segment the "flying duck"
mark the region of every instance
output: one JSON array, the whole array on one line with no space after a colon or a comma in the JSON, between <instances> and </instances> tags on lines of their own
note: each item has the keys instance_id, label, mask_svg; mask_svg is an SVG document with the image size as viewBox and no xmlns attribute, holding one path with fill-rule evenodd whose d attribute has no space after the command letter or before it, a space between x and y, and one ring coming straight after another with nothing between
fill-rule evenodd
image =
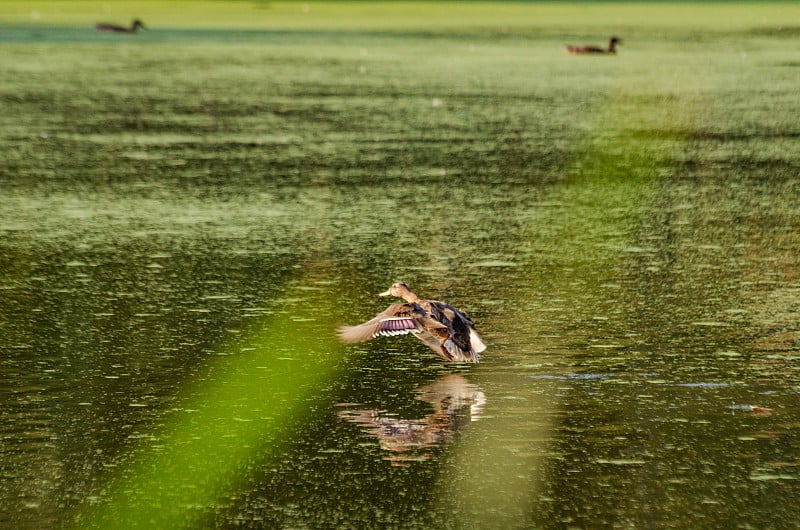
<instances>
[{"instance_id":1,"label":"flying duck","mask_svg":"<svg viewBox=\"0 0 800 530\"><path fill-rule=\"evenodd\" d=\"M460 362L479 362L480 353L487 348L476 331L473 321L464 313L443 302L432 300L421 300L405 283L399 282L394 284L379 296L393 296L404 299L406 303L395 303L367 322L354 326L341 326L338 331L339 340L349 343L366 341L379 336L392 336L412 334L445 360Z\"/></svg>"}]
</instances>

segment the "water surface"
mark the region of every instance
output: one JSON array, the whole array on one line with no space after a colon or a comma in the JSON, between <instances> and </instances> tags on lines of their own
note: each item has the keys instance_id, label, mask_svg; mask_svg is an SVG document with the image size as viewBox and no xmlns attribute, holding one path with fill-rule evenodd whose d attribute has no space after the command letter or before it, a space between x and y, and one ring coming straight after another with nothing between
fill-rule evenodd
<instances>
[{"instance_id":1,"label":"water surface","mask_svg":"<svg viewBox=\"0 0 800 530\"><path fill-rule=\"evenodd\" d=\"M747 62L717 41L705 51L685 45L686 34L638 37L658 58L635 48L615 62L565 62L554 39L436 38L368 33L350 41L323 33L294 35L289 45L259 34L224 44L196 36L188 44L88 42L3 44L3 101L0 209L1 463L0 522L7 527L387 527L406 528L623 527L650 528L789 527L796 521L799 437L798 202L796 99L774 50L783 37L762 38ZM479 366L444 364L411 337L344 346L335 342L335 325L367 320L387 303L374 295L398 279L470 313L489 346ZM694 68L710 64L711 74L697 78Z\"/></svg>"}]
</instances>

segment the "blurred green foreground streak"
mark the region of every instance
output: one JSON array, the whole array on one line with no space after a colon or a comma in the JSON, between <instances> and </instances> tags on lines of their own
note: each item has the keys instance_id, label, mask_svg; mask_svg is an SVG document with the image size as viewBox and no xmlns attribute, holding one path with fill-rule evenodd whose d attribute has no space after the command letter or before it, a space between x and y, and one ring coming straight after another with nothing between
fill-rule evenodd
<instances>
[{"instance_id":1,"label":"blurred green foreground streak","mask_svg":"<svg viewBox=\"0 0 800 530\"><path fill-rule=\"evenodd\" d=\"M541 315L549 300L556 299L570 311L562 322L519 324L514 313L501 318L512 326L517 339L506 352L486 352L505 357L506 366L484 379L474 378L487 392L488 402L482 420L475 423L435 487L438 510L447 514L452 528L540 528L559 524L549 517L557 511L547 499L559 497L558 492L549 491L560 477L547 477L552 461L564 457L557 453L560 415L558 395L564 390L556 383L526 378L524 369L516 370L513 365L546 363L550 360L541 354L554 351L570 356L572 345L591 340L597 331L591 320L601 303L586 303L587 298L603 297L600 286L615 279L625 261L626 249L634 245L643 214L656 205L660 186L669 179L675 155L684 149L692 127L688 110L667 104L658 109L636 107L623 99L609 99L585 140L574 149L575 156L559 184L546 199L555 206L529 212L528 241L532 262L515 278L513 294L508 297L516 311ZM618 301L606 300L610 310L618 306Z\"/></svg>"},{"instance_id":2,"label":"blurred green foreground streak","mask_svg":"<svg viewBox=\"0 0 800 530\"><path fill-rule=\"evenodd\" d=\"M99 502L77 515L76 524L79 528L183 528L201 525L236 489L253 471L253 461L259 465L280 455L309 414L325 400L325 384L334 377L341 352L333 335L334 325L326 320L326 315L332 315L330 288L315 288L313 279L301 278L284 291L283 299L276 302L274 314L254 325L249 335L211 366L203 382L188 388L181 401L182 407L166 417L164 426L156 435L156 439L135 450L135 454L111 476L99 495Z\"/></svg>"}]
</instances>

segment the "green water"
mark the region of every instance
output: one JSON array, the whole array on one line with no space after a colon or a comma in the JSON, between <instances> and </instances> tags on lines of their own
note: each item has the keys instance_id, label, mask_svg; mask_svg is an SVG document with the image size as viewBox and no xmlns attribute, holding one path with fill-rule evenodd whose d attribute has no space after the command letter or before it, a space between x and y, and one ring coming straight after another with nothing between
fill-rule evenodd
<instances>
[{"instance_id":1,"label":"green water","mask_svg":"<svg viewBox=\"0 0 800 530\"><path fill-rule=\"evenodd\" d=\"M152 31L136 41L109 40L71 28L44 30L15 25L0 35L0 181L0 526L11 528L119 527L322 528L784 528L796 526L800 456L800 321L799 99L791 31L628 31L618 57L566 57L561 35L487 30L461 33ZM335 341L335 326L367 320L387 303L376 295L400 279L422 295L446 300L469 313L489 346L479 366L446 365L411 336L346 346Z\"/></svg>"}]
</instances>

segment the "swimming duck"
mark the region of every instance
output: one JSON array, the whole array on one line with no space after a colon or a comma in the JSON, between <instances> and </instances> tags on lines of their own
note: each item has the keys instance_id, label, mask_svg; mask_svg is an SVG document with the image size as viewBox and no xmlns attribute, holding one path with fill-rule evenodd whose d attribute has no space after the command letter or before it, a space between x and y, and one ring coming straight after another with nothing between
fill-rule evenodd
<instances>
[{"instance_id":1,"label":"swimming duck","mask_svg":"<svg viewBox=\"0 0 800 530\"><path fill-rule=\"evenodd\" d=\"M412 334L444 359L459 362L479 362L479 354L487 348L476 331L473 321L464 313L443 302L432 300L421 300L405 283L397 282L379 296L393 296L404 299L406 303L393 304L367 322L354 326L341 326L338 331L339 340L349 343L366 341L379 336L392 336Z\"/></svg>"},{"instance_id":2,"label":"swimming duck","mask_svg":"<svg viewBox=\"0 0 800 530\"><path fill-rule=\"evenodd\" d=\"M616 45L622 42L618 37L611 37L607 48L604 48L592 46L578 46L568 45L563 48L565 52L572 55L585 54L616 54Z\"/></svg>"},{"instance_id":3,"label":"swimming duck","mask_svg":"<svg viewBox=\"0 0 800 530\"><path fill-rule=\"evenodd\" d=\"M124 33L135 33L139 28L146 29L143 23L138 19L133 20L130 28L109 23L96 23L95 28L99 31L103 32Z\"/></svg>"}]
</instances>

